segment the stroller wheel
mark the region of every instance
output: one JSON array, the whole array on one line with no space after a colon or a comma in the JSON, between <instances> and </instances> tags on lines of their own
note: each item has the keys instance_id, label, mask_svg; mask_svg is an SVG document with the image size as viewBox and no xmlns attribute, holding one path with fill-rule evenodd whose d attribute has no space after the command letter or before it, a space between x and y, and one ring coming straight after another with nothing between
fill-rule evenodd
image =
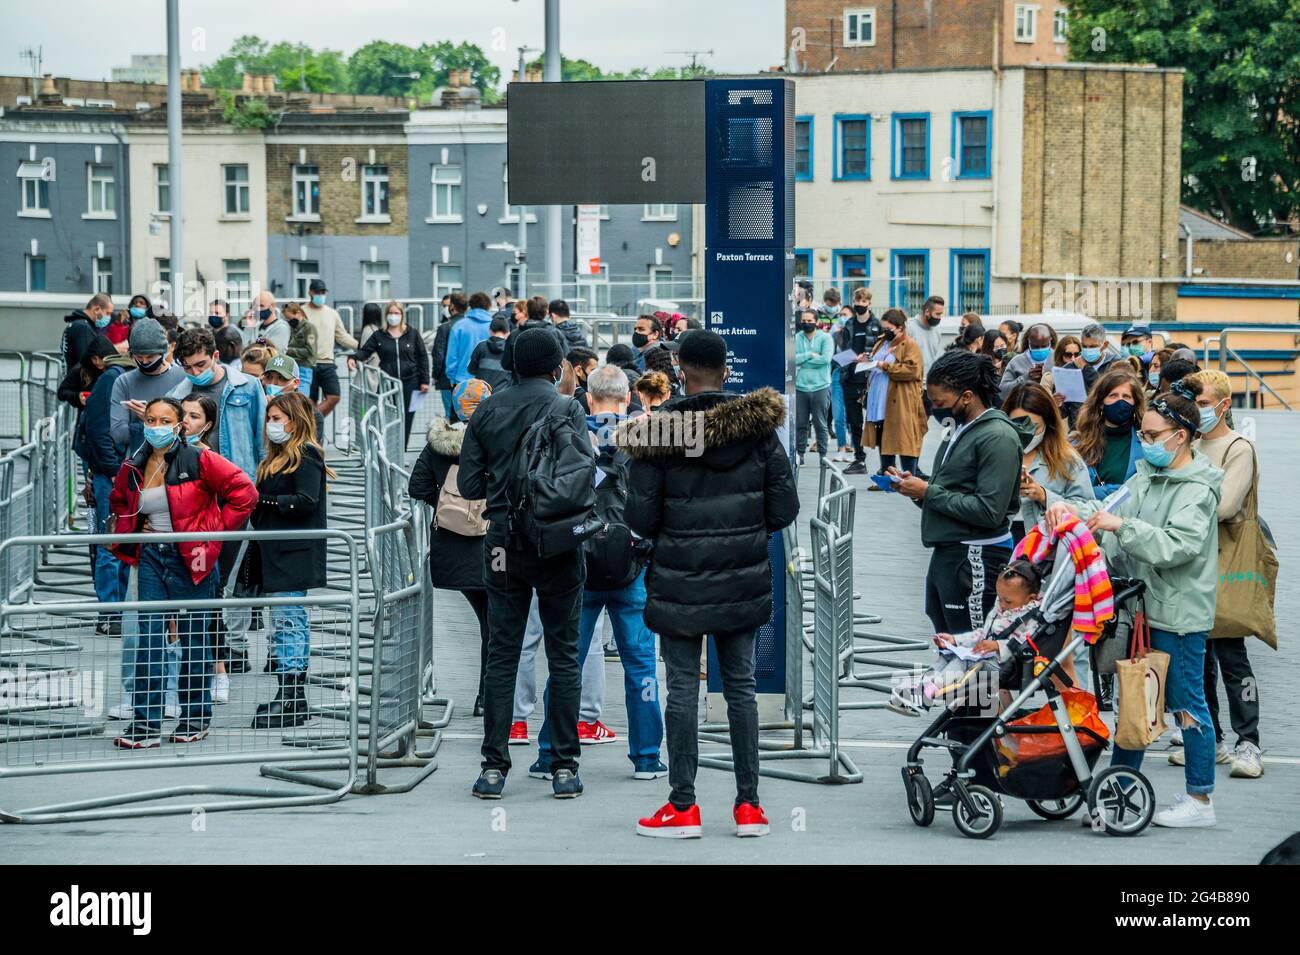
<instances>
[{"instance_id":1,"label":"stroller wheel","mask_svg":"<svg viewBox=\"0 0 1300 955\"><path fill-rule=\"evenodd\" d=\"M1090 786L1087 799L1089 812L1096 828L1098 824L1110 835L1129 836L1142 832L1151 822L1155 809L1154 789L1143 774L1132 768L1121 766L1110 766L1096 776Z\"/></svg>"},{"instance_id":2,"label":"stroller wheel","mask_svg":"<svg viewBox=\"0 0 1300 955\"><path fill-rule=\"evenodd\" d=\"M1085 802L1085 794L1077 793L1064 799L1050 800L1026 800L1027 805L1034 813L1047 820L1057 821L1070 818Z\"/></svg>"},{"instance_id":3,"label":"stroller wheel","mask_svg":"<svg viewBox=\"0 0 1300 955\"><path fill-rule=\"evenodd\" d=\"M953 808L954 822L958 830L967 837L979 839L987 838L995 833L1000 826L1003 818L1003 811L1000 799L992 790L980 785L966 786L966 792L978 812L978 816L970 814L958 793Z\"/></svg>"},{"instance_id":4,"label":"stroller wheel","mask_svg":"<svg viewBox=\"0 0 1300 955\"><path fill-rule=\"evenodd\" d=\"M931 784L923 772L918 771L914 772L905 767L902 771L907 798L909 813L915 825L926 828L932 824L935 813L935 807Z\"/></svg>"}]
</instances>

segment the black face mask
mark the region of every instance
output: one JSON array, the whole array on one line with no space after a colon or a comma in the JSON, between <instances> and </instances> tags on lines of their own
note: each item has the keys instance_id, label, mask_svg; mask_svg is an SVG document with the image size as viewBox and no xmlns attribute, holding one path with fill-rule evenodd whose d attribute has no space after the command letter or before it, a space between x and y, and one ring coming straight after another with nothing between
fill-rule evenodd
<instances>
[{"instance_id":1,"label":"black face mask","mask_svg":"<svg viewBox=\"0 0 1300 955\"><path fill-rule=\"evenodd\" d=\"M259 309L258 315L259 319L264 322L268 320L273 314L275 310L268 308Z\"/></svg>"},{"instance_id":2,"label":"black face mask","mask_svg":"<svg viewBox=\"0 0 1300 955\"><path fill-rule=\"evenodd\" d=\"M1000 361L1005 357L1007 350L1004 348L998 348L994 350L993 354L996 359Z\"/></svg>"},{"instance_id":3,"label":"black face mask","mask_svg":"<svg viewBox=\"0 0 1300 955\"><path fill-rule=\"evenodd\" d=\"M816 323L810 322L801 322L801 328L804 333L811 333L817 328Z\"/></svg>"},{"instance_id":4,"label":"black face mask","mask_svg":"<svg viewBox=\"0 0 1300 955\"><path fill-rule=\"evenodd\" d=\"M897 332L891 328L887 328L882 331L881 336L886 342L891 342L895 339Z\"/></svg>"},{"instance_id":5,"label":"black face mask","mask_svg":"<svg viewBox=\"0 0 1300 955\"><path fill-rule=\"evenodd\" d=\"M941 317L927 317L926 320L927 324L931 327L936 327L941 323L942 319Z\"/></svg>"},{"instance_id":6,"label":"black face mask","mask_svg":"<svg viewBox=\"0 0 1300 955\"><path fill-rule=\"evenodd\" d=\"M644 348L649 342L648 335L640 332L634 332L632 335L632 342L635 347L640 348Z\"/></svg>"},{"instance_id":7,"label":"black face mask","mask_svg":"<svg viewBox=\"0 0 1300 955\"><path fill-rule=\"evenodd\" d=\"M966 421L966 411L958 409L956 404L950 407L946 407L932 404L931 415L940 425L946 427L950 421L958 427Z\"/></svg>"},{"instance_id":8,"label":"black face mask","mask_svg":"<svg viewBox=\"0 0 1300 955\"><path fill-rule=\"evenodd\" d=\"M864 305L853 305L853 311L858 315L865 315L869 311L869 307Z\"/></svg>"},{"instance_id":9,"label":"black face mask","mask_svg":"<svg viewBox=\"0 0 1300 955\"><path fill-rule=\"evenodd\" d=\"M225 320L223 316L217 315L212 315L208 316L209 325L213 328L219 328L224 324Z\"/></svg>"},{"instance_id":10,"label":"black face mask","mask_svg":"<svg viewBox=\"0 0 1300 955\"><path fill-rule=\"evenodd\" d=\"M145 374L153 374L162 366L165 360L165 355L161 355L153 361L148 363L142 363L136 360L137 367Z\"/></svg>"}]
</instances>

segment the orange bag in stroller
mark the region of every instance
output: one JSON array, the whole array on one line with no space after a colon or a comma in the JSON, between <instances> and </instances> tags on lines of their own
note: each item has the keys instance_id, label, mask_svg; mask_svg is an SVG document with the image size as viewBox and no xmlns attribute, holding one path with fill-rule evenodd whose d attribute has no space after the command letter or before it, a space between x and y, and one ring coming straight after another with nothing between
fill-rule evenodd
<instances>
[{"instance_id":1,"label":"orange bag in stroller","mask_svg":"<svg viewBox=\"0 0 1300 955\"><path fill-rule=\"evenodd\" d=\"M1016 732L1016 727L1056 726L1056 719L1049 705L1044 705L1039 710L1007 724L1007 734L997 744L1000 761L1005 766L1065 755L1065 743L1060 733ZM1078 739L1085 750L1099 746L1111 736L1109 730L1100 717L1096 699L1092 694L1075 686L1062 691L1071 724L1078 730L1092 731L1078 733Z\"/></svg>"}]
</instances>

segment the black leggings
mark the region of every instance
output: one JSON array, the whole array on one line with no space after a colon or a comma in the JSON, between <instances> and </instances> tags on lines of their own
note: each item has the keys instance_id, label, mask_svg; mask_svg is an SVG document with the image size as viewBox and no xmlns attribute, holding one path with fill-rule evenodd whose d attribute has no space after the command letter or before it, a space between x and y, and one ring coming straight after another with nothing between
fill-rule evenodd
<instances>
[{"instance_id":1,"label":"black leggings","mask_svg":"<svg viewBox=\"0 0 1300 955\"><path fill-rule=\"evenodd\" d=\"M461 592L471 607L478 621L480 632L481 645L479 678L477 696L482 699L484 689L484 678L486 669L488 638L488 599L486 590L469 590Z\"/></svg>"},{"instance_id":2,"label":"black leggings","mask_svg":"<svg viewBox=\"0 0 1300 955\"><path fill-rule=\"evenodd\" d=\"M918 472L918 458L913 456L899 455L898 458L901 463L900 470L916 475ZM895 466L895 455L890 455L880 454L881 464L880 470L883 473L885 469L891 466Z\"/></svg>"}]
</instances>

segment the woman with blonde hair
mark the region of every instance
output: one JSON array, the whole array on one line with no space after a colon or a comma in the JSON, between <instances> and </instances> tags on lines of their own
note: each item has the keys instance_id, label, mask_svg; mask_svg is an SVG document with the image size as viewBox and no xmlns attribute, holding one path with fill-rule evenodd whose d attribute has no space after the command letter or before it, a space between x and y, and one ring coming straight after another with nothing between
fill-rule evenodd
<instances>
[{"instance_id":1,"label":"woman with blonde hair","mask_svg":"<svg viewBox=\"0 0 1300 955\"><path fill-rule=\"evenodd\" d=\"M316 442L313 404L299 392L286 392L268 399L264 433L267 450L257 469L258 504L251 519L252 528L259 531L321 530L327 527L326 479L335 475L325 464L323 448ZM252 727L262 729L298 726L311 719L305 693L311 635L306 610L300 605L271 606L273 652L279 691L273 700L259 706ZM242 570L244 584L269 597L303 597L310 590L326 585L326 541L322 536L303 539L265 540L251 542Z\"/></svg>"},{"instance_id":2,"label":"woman with blonde hair","mask_svg":"<svg viewBox=\"0 0 1300 955\"><path fill-rule=\"evenodd\" d=\"M642 406L647 412L652 411L670 397L671 391L668 378L663 372L653 371L643 375L636 380L634 388Z\"/></svg>"}]
</instances>

